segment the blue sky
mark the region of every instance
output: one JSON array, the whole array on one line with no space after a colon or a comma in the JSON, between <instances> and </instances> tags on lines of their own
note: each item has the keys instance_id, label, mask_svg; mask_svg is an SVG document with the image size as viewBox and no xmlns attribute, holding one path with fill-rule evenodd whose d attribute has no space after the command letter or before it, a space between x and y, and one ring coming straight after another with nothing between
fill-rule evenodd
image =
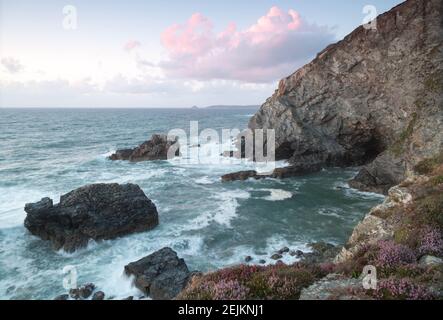
<instances>
[{"instance_id":1,"label":"blue sky","mask_svg":"<svg viewBox=\"0 0 443 320\"><path fill-rule=\"evenodd\" d=\"M198 0L178 1L48 1L0 0L0 107L188 107L193 105L230 104L260 104L273 92L279 79L291 73L314 57L325 46L340 39L364 21L363 7L373 5L379 14L400 3L392 0L340 0L334 1L318 0L250 1L242 0L208 1ZM62 23L75 16L76 25L75 29L66 29ZM65 5L72 5L76 12L70 11L63 13Z\"/></svg>"}]
</instances>

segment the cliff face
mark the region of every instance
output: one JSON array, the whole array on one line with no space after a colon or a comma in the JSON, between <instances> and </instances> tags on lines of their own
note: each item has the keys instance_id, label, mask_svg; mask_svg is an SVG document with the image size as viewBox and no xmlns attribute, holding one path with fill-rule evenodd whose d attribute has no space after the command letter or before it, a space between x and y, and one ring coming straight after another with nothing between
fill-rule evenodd
<instances>
[{"instance_id":1,"label":"cliff face","mask_svg":"<svg viewBox=\"0 0 443 320\"><path fill-rule=\"evenodd\" d=\"M316 167L366 165L350 184L361 189L386 193L390 187L403 181L417 163L438 153L443 149L443 36L443 2L439 0L409 0L377 18L377 30L369 30L359 27L343 40L325 49L310 63L280 82L279 87L250 121L249 128L275 129L278 159L289 159L292 164L304 168L308 165Z\"/></svg>"}]
</instances>

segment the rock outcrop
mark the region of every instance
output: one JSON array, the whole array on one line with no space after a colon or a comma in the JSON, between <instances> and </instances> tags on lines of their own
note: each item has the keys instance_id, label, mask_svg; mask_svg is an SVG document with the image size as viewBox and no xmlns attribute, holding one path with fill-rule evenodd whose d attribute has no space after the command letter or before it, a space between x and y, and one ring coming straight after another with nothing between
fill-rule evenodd
<instances>
[{"instance_id":1,"label":"rock outcrop","mask_svg":"<svg viewBox=\"0 0 443 320\"><path fill-rule=\"evenodd\" d=\"M135 286L155 300L169 300L174 298L184 289L192 275L183 259L179 259L176 252L169 248L164 248L138 261L128 264L125 268L125 273L129 276L135 276Z\"/></svg>"},{"instance_id":2,"label":"rock outcrop","mask_svg":"<svg viewBox=\"0 0 443 320\"><path fill-rule=\"evenodd\" d=\"M56 250L61 249L71 252L78 248L86 246L89 240L104 240L111 239L132 233L146 231L151 229L158 225L158 215L156 207L146 196L139 186L132 184L121 185L117 184L95 184L82 187L60 197L60 202L54 206L52 199L45 198L38 202L26 204L25 209L27 215L24 225L33 234L45 240L50 240Z\"/></svg>"},{"instance_id":3,"label":"rock outcrop","mask_svg":"<svg viewBox=\"0 0 443 320\"><path fill-rule=\"evenodd\" d=\"M293 167L309 171L316 170L320 167L366 165L350 184L360 189L385 193L393 186L404 180L413 166L425 158L431 157L443 149L443 37L443 25L442 20L443 4L442 0L408 0L377 18L377 30L370 30L361 26L341 41L326 48L311 62L280 82L278 89L250 121L249 129L275 129L276 143L276 153L279 159L289 159Z\"/></svg>"},{"instance_id":4,"label":"rock outcrop","mask_svg":"<svg viewBox=\"0 0 443 320\"><path fill-rule=\"evenodd\" d=\"M257 180L269 178L276 179L281 179L295 177L305 175L317 171L322 167L294 166L290 166L288 167L276 168L272 173L268 174L259 173L253 170L247 171L243 171L227 174L222 176L222 182L243 181L250 179L254 179Z\"/></svg>"},{"instance_id":5,"label":"rock outcrop","mask_svg":"<svg viewBox=\"0 0 443 320\"><path fill-rule=\"evenodd\" d=\"M154 134L151 139L143 143L139 146L133 149L125 149L119 150L108 158L111 160L126 160L132 162L148 161L159 160L168 160L168 152L171 157L180 155L180 149L177 136L173 139L168 139L168 135L162 135Z\"/></svg>"}]
</instances>

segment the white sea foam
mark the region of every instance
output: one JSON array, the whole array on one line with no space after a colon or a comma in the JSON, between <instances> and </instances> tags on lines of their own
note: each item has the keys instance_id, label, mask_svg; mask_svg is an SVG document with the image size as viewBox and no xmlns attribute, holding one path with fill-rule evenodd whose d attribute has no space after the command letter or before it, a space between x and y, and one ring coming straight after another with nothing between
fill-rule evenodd
<instances>
[{"instance_id":1,"label":"white sea foam","mask_svg":"<svg viewBox=\"0 0 443 320\"><path fill-rule=\"evenodd\" d=\"M340 210L336 208L322 208L318 210L318 213L323 216L326 216L338 218L343 220L344 218L343 216L339 214Z\"/></svg>"},{"instance_id":2,"label":"white sea foam","mask_svg":"<svg viewBox=\"0 0 443 320\"><path fill-rule=\"evenodd\" d=\"M261 189L264 191L270 192L270 195L263 198L264 199L270 201L281 201L292 198L293 196L293 194L291 192L280 189Z\"/></svg>"},{"instance_id":3,"label":"white sea foam","mask_svg":"<svg viewBox=\"0 0 443 320\"><path fill-rule=\"evenodd\" d=\"M204 228L208 226L213 222L215 222L226 227L231 228L231 222L237 215L237 209L239 205L238 199L248 199L250 196L249 192L242 190L234 190L232 191L228 191L222 192L211 197L211 198L215 200L218 206L214 211L204 213L193 219L190 224L187 228L187 230L196 230Z\"/></svg>"},{"instance_id":4,"label":"white sea foam","mask_svg":"<svg viewBox=\"0 0 443 320\"><path fill-rule=\"evenodd\" d=\"M385 197L384 195L376 193L370 192L361 191L350 187L348 183L344 182L337 182L336 184L335 182L335 187L344 190L344 194L349 197L357 197L365 199L384 199Z\"/></svg>"},{"instance_id":5,"label":"white sea foam","mask_svg":"<svg viewBox=\"0 0 443 320\"><path fill-rule=\"evenodd\" d=\"M208 176L204 176L202 177L194 180L198 184L205 185L209 185L214 183L213 179L212 181Z\"/></svg>"}]
</instances>

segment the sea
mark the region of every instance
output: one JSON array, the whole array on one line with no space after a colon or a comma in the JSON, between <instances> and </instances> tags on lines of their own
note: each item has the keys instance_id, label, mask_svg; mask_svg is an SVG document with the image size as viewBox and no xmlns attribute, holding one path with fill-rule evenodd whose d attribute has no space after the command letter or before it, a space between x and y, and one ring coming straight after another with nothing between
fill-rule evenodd
<instances>
[{"instance_id":1,"label":"sea","mask_svg":"<svg viewBox=\"0 0 443 320\"><path fill-rule=\"evenodd\" d=\"M132 284L132 280L123 274L124 266L164 247L171 247L184 259L191 270L208 271L244 263L246 256L253 256L253 264L262 259L268 264L276 263L269 258L276 251L286 246L293 250L309 250L308 243L322 241L343 245L355 226L373 206L383 201L383 197L376 194L360 192L349 187L347 183L357 172L356 168L330 168L315 174L283 180L267 179L222 183L221 176L236 171L254 169L254 163L237 160L223 161L222 152L230 144L222 140L200 141L189 147L202 149L207 142L215 145L217 152L201 154L201 158L212 161L185 161L179 157L170 160L133 163L122 161L111 161L107 158L118 149L134 147L147 140L155 133L167 133L174 128L190 132L191 121L198 122L199 130L212 129L222 134L223 129L245 129L256 109L239 107L215 109L12 109L0 108L0 299L51 299L60 294L65 293L67 270L75 269L77 284L92 282L110 298L119 299L140 294ZM52 250L51 244L30 234L23 225L26 214L23 209L26 203L35 202L44 197L51 197L56 204L62 194L91 183L137 183L158 208L160 223L154 230L106 241L90 242L88 246L73 253ZM286 263L293 263L297 258L287 255L282 259ZM275 166L285 166L285 162L278 162Z\"/></svg>"}]
</instances>

